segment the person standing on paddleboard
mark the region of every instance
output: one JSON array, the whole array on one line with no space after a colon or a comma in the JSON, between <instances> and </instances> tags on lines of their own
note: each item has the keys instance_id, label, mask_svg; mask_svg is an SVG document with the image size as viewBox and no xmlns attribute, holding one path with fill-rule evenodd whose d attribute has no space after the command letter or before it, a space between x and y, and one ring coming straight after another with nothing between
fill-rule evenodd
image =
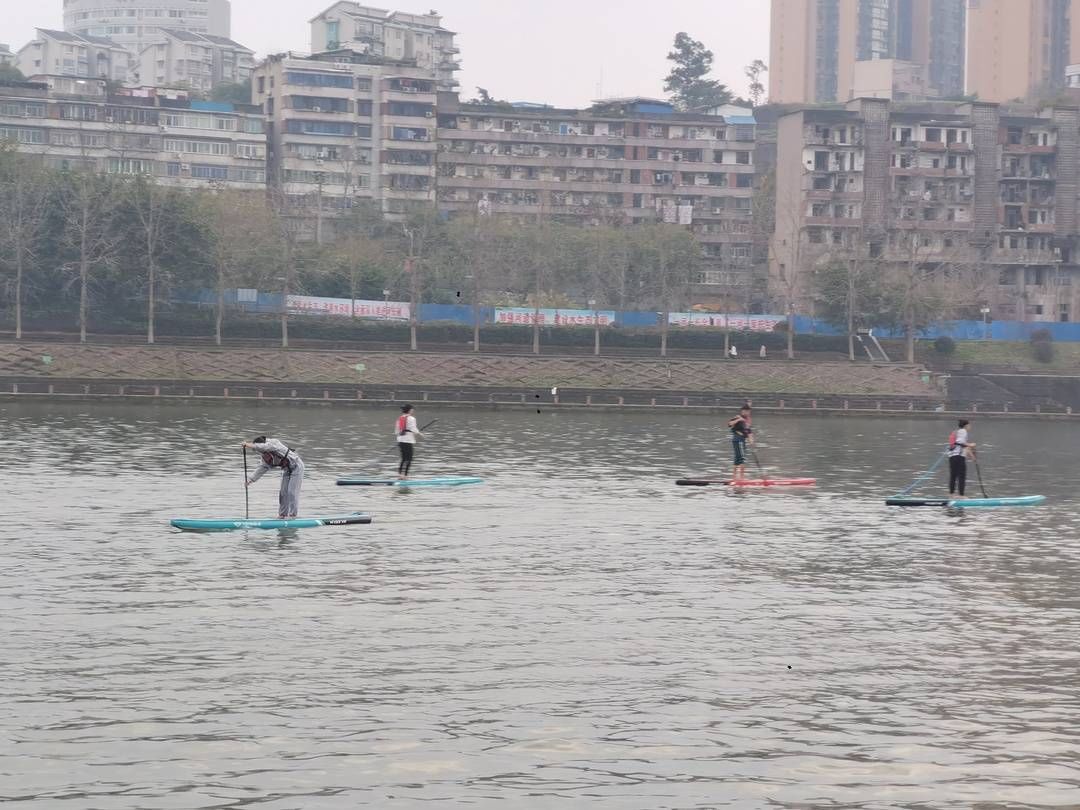
<instances>
[{"instance_id":1,"label":"person standing on paddleboard","mask_svg":"<svg viewBox=\"0 0 1080 810\"><path fill-rule=\"evenodd\" d=\"M745 459L747 442L753 445L754 439L751 424L751 410L749 404L745 404L740 410L739 414L729 420L727 424L730 430L734 454L734 465L733 480L745 480Z\"/></svg>"},{"instance_id":2,"label":"person standing on paddleboard","mask_svg":"<svg viewBox=\"0 0 1080 810\"><path fill-rule=\"evenodd\" d=\"M949 436L949 448L947 452L949 459L949 494L958 493L962 498L965 494L967 456L974 452L975 444L970 441L969 431L970 421L962 418L958 423L958 428Z\"/></svg>"},{"instance_id":3,"label":"person standing on paddleboard","mask_svg":"<svg viewBox=\"0 0 1080 810\"><path fill-rule=\"evenodd\" d=\"M249 486L258 480L271 469L279 469L283 472L279 495L279 519L296 518L298 513L300 491L305 468L302 460L296 452L277 439L258 436L251 442L242 443L245 449L251 449L260 454L261 461L246 482Z\"/></svg>"},{"instance_id":4,"label":"person standing on paddleboard","mask_svg":"<svg viewBox=\"0 0 1080 810\"><path fill-rule=\"evenodd\" d=\"M400 457L400 461L398 469L398 480L407 480L413 458L417 438L423 435L418 428L411 404L407 404L402 407L402 414L397 418L395 430Z\"/></svg>"}]
</instances>

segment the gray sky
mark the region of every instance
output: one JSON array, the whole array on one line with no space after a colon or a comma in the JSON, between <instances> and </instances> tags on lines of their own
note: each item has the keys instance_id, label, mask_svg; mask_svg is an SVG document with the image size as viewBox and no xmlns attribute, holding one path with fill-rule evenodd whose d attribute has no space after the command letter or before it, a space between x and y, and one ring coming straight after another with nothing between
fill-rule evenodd
<instances>
[{"instance_id":1,"label":"gray sky","mask_svg":"<svg viewBox=\"0 0 1080 810\"><path fill-rule=\"evenodd\" d=\"M685 30L715 53L714 76L742 94L746 88L743 67L758 58L768 61L769 0L668 0L660 3L637 0L402 0L401 4L368 3L418 13L434 7L443 15L444 25L459 33L463 70L458 74L463 97L472 97L478 84L500 99L549 103L561 106L583 106L600 94L660 96L668 66L665 57L676 32ZM232 0L232 37L261 54L286 50L308 51L309 45L308 19L330 5L333 0ZM0 40L16 49L32 38L34 27L62 28L61 0L43 0L42 5L4 0L5 11L0 29Z\"/></svg>"}]
</instances>

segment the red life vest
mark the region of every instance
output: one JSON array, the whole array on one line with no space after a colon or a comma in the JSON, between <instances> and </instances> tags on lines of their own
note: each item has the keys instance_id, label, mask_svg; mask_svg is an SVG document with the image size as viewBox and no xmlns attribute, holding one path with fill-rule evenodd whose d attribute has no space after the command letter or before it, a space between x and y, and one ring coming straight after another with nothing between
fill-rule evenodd
<instances>
[{"instance_id":1,"label":"red life vest","mask_svg":"<svg viewBox=\"0 0 1080 810\"><path fill-rule=\"evenodd\" d=\"M950 432L949 441L949 450L955 449L956 445L956 431Z\"/></svg>"},{"instance_id":2,"label":"red life vest","mask_svg":"<svg viewBox=\"0 0 1080 810\"><path fill-rule=\"evenodd\" d=\"M403 436L408 433L407 426L408 415L403 414L397 418L397 431L399 436Z\"/></svg>"}]
</instances>

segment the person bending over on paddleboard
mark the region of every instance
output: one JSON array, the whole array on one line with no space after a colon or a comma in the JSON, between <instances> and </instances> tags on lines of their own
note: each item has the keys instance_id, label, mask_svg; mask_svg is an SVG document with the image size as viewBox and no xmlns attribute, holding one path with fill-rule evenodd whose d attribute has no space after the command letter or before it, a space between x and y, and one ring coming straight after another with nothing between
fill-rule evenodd
<instances>
[{"instance_id":1,"label":"person bending over on paddleboard","mask_svg":"<svg viewBox=\"0 0 1080 810\"><path fill-rule=\"evenodd\" d=\"M745 480L745 457L747 441L752 445L754 441L751 423L751 410L749 404L742 406L738 415L730 419L727 424L730 430L734 454L734 465L733 480Z\"/></svg>"},{"instance_id":2,"label":"person bending over on paddleboard","mask_svg":"<svg viewBox=\"0 0 1080 810\"><path fill-rule=\"evenodd\" d=\"M400 457L400 461L398 469L398 476L399 480L407 479L413 458L417 437L422 436L413 413L413 407L410 403L401 407L402 412L396 422L395 430Z\"/></svg>"},{"instance_id":3,"label":"person bending over on paddleboard","mask_svg":"<svg viewBox=\"0 0 1080 810\"><path fill-rule=\"evenodd\" d=\"M968 455L974 452L975 444L970 441L969 431L970 421L962 418L958 424L958 428L949 436L949 448L947 452L949 459L949 494L958 493L962 498L965 494L966 478L966 464Z\"/></svg>"},{"instance_id":4,"label":"person bending over on paddleboard","mask_svg":"<svg viewBox=\"0 0 1080 810\"><path fill-rule=\"evenodd\" d=\"M260 454L261 462L255 469L247 481L248 486L261 478L269 469L279 469L283 472L279 495L279 518L296 518L298 513L300 491L305 467L302 460L296 452L277 439L258 436L251 442L245 442L242 447L252 449Z\"/></svg>"}]
</instances>

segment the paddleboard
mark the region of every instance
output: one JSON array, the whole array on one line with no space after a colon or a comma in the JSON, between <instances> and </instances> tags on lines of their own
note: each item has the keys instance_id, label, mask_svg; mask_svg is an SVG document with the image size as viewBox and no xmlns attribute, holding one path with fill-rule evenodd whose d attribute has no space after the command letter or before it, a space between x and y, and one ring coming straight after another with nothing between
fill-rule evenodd
<instances>
[{"instance_id":1,"label":"paddleboard","mask_svg":"<svg viewBox=\"0 0 1080 810\"><path fill-rule=\"evenodd\" d=\"M397 479L381 478L346 477L337 479L336 483L340 486L387 486L403 488L445 486L462 486L482 483L483 479L476 477L450 477L409 479L404 481Z\"/></svg>"},{"instance_id":2,"label":"paddleboard","mask_svg":"<svg viewBox=\"0 0 1080 810\"><path fill-rule=\"evenodd\" d=\"M988 498L976 499L962 498L958 499L904 498L890 498L886 500L886 506L911 507L927 506L938 507L975 508L1010 507L1027 507L1040 505L1047 499L1044 495L1007 498Z\"/></svg>"},{"instance_id":3,"label":"paddleboard","mask_svg":"<svg viewBox=\"0 0 1080 810\"><path fill-rule=\"evenodd\" d=\"M778 487L801 486L812 486L816 484L816 479L810 478L778 478L776 479L743 479L739 480L723 479L680 479L675 482L677 486L693 486L697 487L714 486L745 487Z\"/></svg>"},{"instance_id":4,"label":"paddleboard","mask_svg":"<svg viewBox=\"0 0 1080 810\"><path fill-rule=\"evenodd\" d=\"M325 517L302 517L286 519L174 519L170 521L172 526L183 531L200 532L221 532L239 530L263 530L322 527L361 524L368 524L372 522L372 515L360 513Z\"/></svg>"}]
</instances>

